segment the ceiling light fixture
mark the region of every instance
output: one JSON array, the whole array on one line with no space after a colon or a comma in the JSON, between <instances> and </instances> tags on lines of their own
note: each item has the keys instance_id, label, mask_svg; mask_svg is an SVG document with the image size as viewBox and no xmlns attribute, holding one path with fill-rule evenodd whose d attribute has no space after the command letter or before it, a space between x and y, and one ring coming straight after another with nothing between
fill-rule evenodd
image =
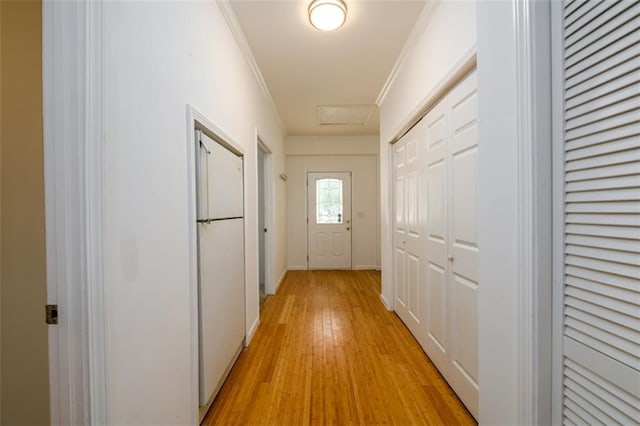
<instances>
[{"instance_id":1,"label":"ceiling light fixture","mask_svg":"<svg viewBox=\"0 0 640 426\"><path fill-rule=\"evenodd\" d=\"M341 27L345 23L347 10L345 3L341 0L315 0L310 3L308 11L310 23L316 28L323 31L332 31Z\"/></svg>"}]
</instances>

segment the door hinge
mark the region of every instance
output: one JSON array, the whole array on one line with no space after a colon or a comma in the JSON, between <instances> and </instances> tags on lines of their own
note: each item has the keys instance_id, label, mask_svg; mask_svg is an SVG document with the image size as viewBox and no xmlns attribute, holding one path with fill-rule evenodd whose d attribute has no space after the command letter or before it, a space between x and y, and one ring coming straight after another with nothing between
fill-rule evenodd
<instances>
[{"instance_id":1,"label":"door hinge","mask_svg":"<svg viewBox=\"0 0 640 426\"><path fill-rule=\"evenodd\" d=\"M309 256L307 254L307 263L309 260Z\"/></svg>"},{"instance_id":2,"label":"door hinge","mask_svg":"<svg viewBox=\"0 0 640 426\"><path fill-rule=\"evenodd\" d=\"M58 305L56 304L50 304L52 305L47 305L45 306L46 312L46 323L52 325L58 324Z\"/></svg>"}]
</instances>

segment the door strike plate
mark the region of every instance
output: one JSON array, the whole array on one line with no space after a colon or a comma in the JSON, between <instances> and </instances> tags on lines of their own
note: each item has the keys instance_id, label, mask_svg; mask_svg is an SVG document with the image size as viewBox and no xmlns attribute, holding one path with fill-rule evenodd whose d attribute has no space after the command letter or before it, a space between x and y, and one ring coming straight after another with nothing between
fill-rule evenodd
<instances>
[{"instance_id":1,"label":"door strike plate","mask_svg":"<svg viewBox=\"0 0 640 426\"><path fill-rule=\"evenodd\" d=\"M46 305L46 323L49 324L53 325L58 324L58 307L57 303L52 305Z\"/></svg>"}]
</instances>

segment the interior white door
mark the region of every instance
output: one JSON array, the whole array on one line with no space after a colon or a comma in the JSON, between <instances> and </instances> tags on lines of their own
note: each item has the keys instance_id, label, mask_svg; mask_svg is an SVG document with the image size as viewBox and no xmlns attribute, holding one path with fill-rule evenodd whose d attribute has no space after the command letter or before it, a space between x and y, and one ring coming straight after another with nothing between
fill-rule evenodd
<instances>
[{"instance_id":1,"label":"interior white door","mask_svg":"<svg viewBox=\"0 0 640 426\"><path fill-rule=\"evenodd\" d=\"M554 420L566 424L640 425L640 122L640 1L604 2L562 2L553 4L561 31L554 35L554 43L558 48L556 83L559 90L560 109L553 114L558 119L555 144L558 162L555 176L557 193L555 210L559 253L555 254L557 270L554 328L558 333L555 350Z\"/></svg>"},{"instance_id":2,"label":"interior white door","mask_svg":"<svg viewBox=\"0 0 640 426\"><path fill-rule=\"evenodd\" d=\"M323 173L309 172L307 176L308 212L308 269L351 269L351 172L327 172Z\"/></svg>"},{"instance_id":3,"label":"interior white door","mask_svg":"<svg viewBox=\"0 0 640 426\"><path fill-rule=\"evenodd\" d=\"M426 338L426 331L424 319L424 301L425 291L424 287L423 248L422 237L424 229L424 168L421 154L424 135L424 123L421 121L394 145L394 202L395 206L394 225L394 278L395 282L394 291L394 310L416 338L424 347Z\"/></svg>"},{"instance_id":4,"label":"interior white door","mask_svg":"<svg viewBox=\"0 0 640 426\"><path fill-rule=\"evenodd\" d=\"M424 151L426 174L426 227L425 231L426 307L425 324L426 334L424 348L427 354L472 414L478 418L478 336L477 314L478 262L477 219L476 208L478 199L477 164L478 153L476 76L474 72L457 85L447 96L428 113L422 121L425 128Z\"/></svg>"},{"instance_id":5,"label":"interior white door","mask_svg":"<svg viewBox=\"0 0 640 426\"><path fill-rule=\"evenodd\" d=\"M473 73L451 91L447 99L450 116L450 141L446 144L449 169L448 211L449 229L448 261L450 266L448 279L450 332L449 348L451 365L450 384L470 411L477 417L478 409L478 326L477 322L478 266L479 247L477 237L478 175L477 171L478 149L477 124L477 91L476 74Z\"/></svg>"},{"instance_id":6,"label":"interior white door","mask_svg":"<svg viewBox=\"0 0 640 426\"><path fill-rule=\"evenodd\" d=\"M427 198L425 251L426 277L426 339L425 350L438 369L446 378L449 368L449 332L448 281L450 265L448 260L449 240L447 181L448 182L446 158L447 154L449 119L446 102L442 101L423 118L425 125L426 193Z\"/></svg>"}]
</instances>

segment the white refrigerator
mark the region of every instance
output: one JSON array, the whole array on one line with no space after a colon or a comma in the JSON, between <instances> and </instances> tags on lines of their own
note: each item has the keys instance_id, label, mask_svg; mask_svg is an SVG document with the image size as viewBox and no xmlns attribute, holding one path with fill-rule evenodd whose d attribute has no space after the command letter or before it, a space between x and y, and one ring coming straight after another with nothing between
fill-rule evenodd
<instances>
[{"instance_id":1,"label":"white refrigerator","mask_svg":"<svg viewBox=\"0 0 640 426\"><path fill-rule=\"evenodd\" d=\"M243 159L198 130L196 136L196 165L198 261L199 339L199 368L200 406L207 406L214 398L244 344L245 330L245 301L243 201Z\"/></svg>"}]
</instances>

